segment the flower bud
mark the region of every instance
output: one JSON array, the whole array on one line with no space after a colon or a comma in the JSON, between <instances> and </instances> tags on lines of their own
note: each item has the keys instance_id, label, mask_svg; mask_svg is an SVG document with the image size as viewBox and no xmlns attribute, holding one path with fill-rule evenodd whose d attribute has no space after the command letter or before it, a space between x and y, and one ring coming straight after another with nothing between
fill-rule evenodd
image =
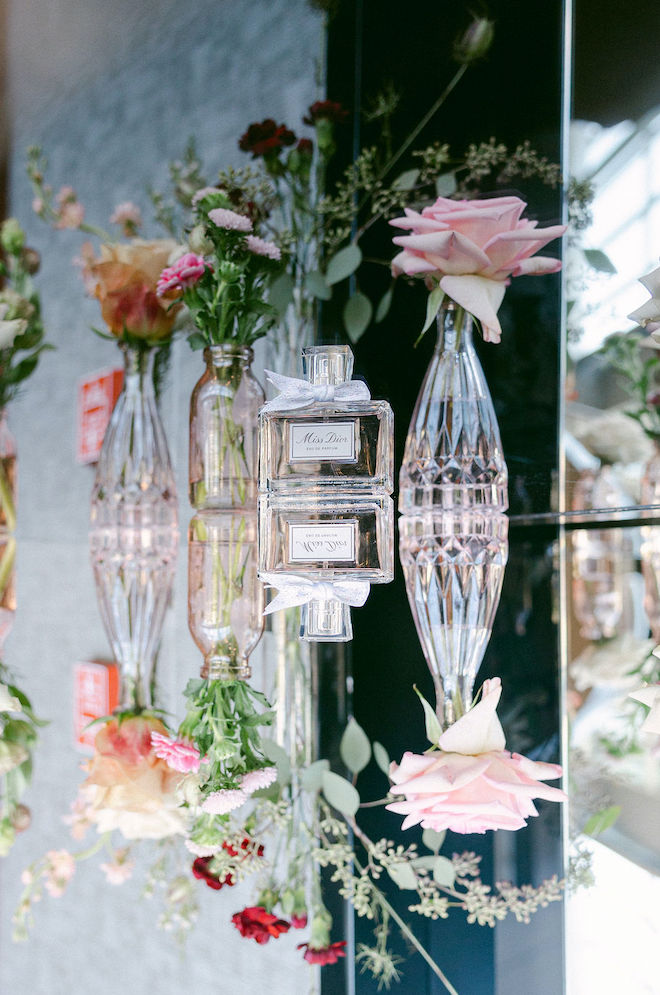
<instances>
[{"instance_id":1,"label":"flower bud","mask_svg":"<svg viewBox=\"0 0 660 995\"><path fill-rule=\"evenodd\" d=\"M26 830L29 826L31 822L31 811L25 804L18 804L11 815L11 822L13 827L18 834Z\"/></svg>"},{"instance_id":2,"label":"flower bud","mask_svg":"<svg viewBox=\"0 0 660 995\"><path fill-rule=\"evenodd\" d=\"M24 245L25 235L18 221L14 218L8 218L2 224L0 228L0 243L5 251L13 255L18 255L21 251Z\"/></svg>"},{"instance_id":3,"label":"flower bud","mask_svg":"<svg viewBox=\"0 0 660 995\"><path fill-rule=\"evenodd\" d=\"M40 268L41 262L41 258L38 251L29 247L25 247L22 252L21 257L21 263L26 272L30 275L35 275Z\"/></svg>"},{"instance_id":4,"label":"flower bud","mask_svg":"<svg viewBox=\"0 0 660 995\"><path fill-rule=\"evenodd\" d=\"M459 40L454 44L454 57L457 61L468 64L481 58L488 52L494 37L494 22L486 18L475 18Z\"/></svg>"},{"instance_id":5,"label":"flower bud","mask_svg":"<svg viewBox=\"0 0 660 995\"><path fill-rule=\"evenodd\" d=\"M211 253L213 249L213 243L206 235L205 226L200 224L193 227L188 238L188 243L191 251L200 255L207 255Z\"/></svg>"}]
</instances>

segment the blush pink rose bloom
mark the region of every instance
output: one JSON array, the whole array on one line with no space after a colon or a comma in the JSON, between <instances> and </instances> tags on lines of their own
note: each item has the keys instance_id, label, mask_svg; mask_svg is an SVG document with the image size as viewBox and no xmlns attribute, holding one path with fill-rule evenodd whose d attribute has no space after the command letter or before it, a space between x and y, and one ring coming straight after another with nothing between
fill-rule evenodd
<instances>
[{"instance_id":1,"label":"blush pink rose bloom","mask_svg":"<svg viewBox=\"0 0 660 995\"><path fill-rule=\"evenodd\" d=\"M389 810L406 816L401 828L406 829L417 824L440 832L447 830L459 833L481 833L496 829L516 830L525 826L527 818L539 814L531 799L540 798L555 801L565 801L565 792L539 782L560 777L563 771L559 765L531 761L523 756L506 751L503 731L495 711L501 694L501 681L495 678L484 683L481 701L443 733L439 740L440 750L418 755L407 751L399 765L392 763L390 769L391 793L405 798L386 806Z\"/></svg>"},{"instance_id":2,"label":"blush pink rose bloom","mask_svg":"<svg viewBox=\"0 0 660 995\"><path fill-rule=\"evenodd\" d=\"M158 280L156 290L158 297L169 296L178 296L178 292L188 288L198 282L208 265L202 257L193 253L186 253L162 271Z\"/></svg>"},{"instance_id":3,"label":"blush pink rose bloom","mask_svg":"<svg viewBox=\"0 0 660 995\"><path fill-rule=\"evenodd\" d=\"M538 230L535 221L520 218L527 204L516 196L479 200L452 200L440 197L433 205L423 209L421 214L406 208L404 217L389 221L392 226L409 230L411 234L395 237L392 241L403 249L392 261L392 275L422 276L427 279L435 278L446 295L481 322L485 341L499 342L501 330L497 315L510 276L537 275L556 272L562 267L558 259L533 255L552 240L564 234L566 226L560 225Z\"/></svg>"}]
</instances>

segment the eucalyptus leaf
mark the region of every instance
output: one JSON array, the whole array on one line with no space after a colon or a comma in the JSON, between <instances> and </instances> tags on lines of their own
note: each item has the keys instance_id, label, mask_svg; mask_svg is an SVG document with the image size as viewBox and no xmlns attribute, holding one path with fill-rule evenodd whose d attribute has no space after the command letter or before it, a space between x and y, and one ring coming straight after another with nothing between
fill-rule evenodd
<instances>
[{"instance_id":1,"label":"eucalyptus leaf","mask_svg":"<svg viewBox=\"0 0 660 995\"><path fill-rule=\"evenodd\" d=\"M392 284L381 298L378 304L375 315L375 323L377 324L383 321L389 312L391 305L393 296L394 284Z\"/></svg>"},{"instance_id":2,"label":"eucalyptus leaf","mask_svg":"<svg viewBox=\"0 0 660 995\"><path fill-rule=\"evenodd\" d=\"M291 768L289 759L284 749L273 740L266 738L261 738L261 746L265 757L276 765L278 774L278 780L281 785L285 785L289 782L291 774Z\"/></svg>"},{"instance_id":3,"label":"eucalyptus leaf","mask_svg":"<svg viewBox=\"0 0 660 995\"><path fill-rule=\"evenodd\" d=\"M447 832L438 832L432 829L424 829L422 836L422 841L425 846L434 853L437 854L441 848Z\"/></svg>"},{"instance_id":4,"label":"eucalyptus leaf","mask_svg":"<svg viewBox=\"0 0 660 995\"><path fill-rule=\"evenodd\" d=\"M329 770L329 761L326 759L321 759L310 764L303 772L301 778L301 783L303 790L310 792L316 792L321 790L323 782L323 773Z\"/></svg>"},{"instance_id":5,"label":"eucalyptus leaf","mask_svg":"<svg viewBox=\"0 0 660 995\"><path fill-rule=\"evenodd\" d=\"M370 324L373 312L373 308L371 302L367 296L359 292L350 297L344 308L343 315L343 319L346 330L351 342L356 343Z\"/></svg>"},{"instance_id":6,"label":"eucalyptus leaf","mask_svg":"<svg viewBox=\"0 0 660 995\"><path fill-rule=\"evenodd\" d=\"M333 807L346 816L354 816L359 807L360 801L359 793L353 785L344 778L326 769L323 774L322 783L322 788L325 798Z\"/></svg>"},{"instance_id":7,"label":"eucalyptus leaf","mask_svg":"<svg viewBox=\"0 0 660 995\"><path fill-rule=\"evenodd\" d=\"M310 294L318 299L326 301L332 298L332 290L328 285L324 276L320 271L316 270L307 274L305 281L305 288Z\"/></svg>"},{"instance_id":8,"label":"eucalyptus leaf","mask_svg":"<svg viewBox=\"0 0 660 995\"><path fill-rule=\"evenodd\" d=\"M200 333L196 332L188 336L188 344L193 351L197 351L206 347L207 343L205 336Z\"/></svg>"},{"instance_id":9,"label":"eucalyptus leaf","mask_svg":"<svg viewBox=\"0 0 660 995\"><path fill-rule=\"evenodd\" d=\"M423 705L425 716L425 724L427 737L432 744L437 745L442 734L442 729L436 713L430 704L426 700L415 686L415 690Z\"/></svg>"},{"instance_id":10,"label":"eucalyptus leaf","mask_svg":"<svg viewBox=\"0 0 660 995\"><path fill-rule=\"evenodd\" d=\"M387 871L390 877L401 890L417 890L417 877L411 865L405 862L399 862L387 866Z\"/></svg>"},{"instance_id":11,"label":"eucalyptus leaf","mask_svg":"<svg viewBox=\"0 0 660 995\"><path fill-rule=\"evenodd\" d=\"M454 171L449 171L438 176L435 182L436 196L441 197L450 197L456 190L456 177Z\"/></svg>"},{"instance_id":12,"label":"eucalyptus leaf","mask_svg":"<svg viewBox=\"0 0 660 995\"><path fill-rule=\"evenodd\" d=\"M340 754L344 763L353 774L359 774L368 764L371 757L371 748L370 741L361 727L353 717L351 717L341 739L340 746Z\"/></svg>"},{"instance_id":13,"label":"eucalyptus leaf","mask_svg":"<svg viewBox=\"0 0 660 995\"><path fill-rule=\"evenodd\" d=\"M585 257L590 266L600 272L611 274L616 274L617 270L607 255L602 250L596 249L585 249L584 252Z\"/></svg>"},{"instance_id":14,"label":"eucalyptus leaf","mask_svg":"<svg viewBox=\"0 0 660 995\"><path fill-rule=\"evenodd\" d=\"M612 826L618 818L621 812L621 806L615 805L604 809L594 814L585 824L583 828L584 833L591 836L597 836Z\"/></svg>"},{"instance_id":15,"label":"eucalyptus leaf","mask_svg":"<svg viewBox=\"0 0 660 995\"><path fill-rule=\"evenodd\" d=\"M405 171L397 176L392 185L393 189L406 191L411 189L415 186L420 174L420 169L414 168Z\"/></svg>"},{"instance_id":16,"label":"eucalyptus leaf","mask_svg":"<svg viewBox=\"0 0 660 995\"><path fill-rule=\"evenodd\" d=\"M455 879L455 871L451 860L442 856L438 856L435 860L433 871L434 880L438 885L448 887L453 886Z\"/></svg>"},{"instance_id":17,"label":"eucalyptus leaf","mask_svg":"<svg viewBox=\"0 0 660 995\"><path fill-rule=\"evenodd\" d=\"M269 289L268 296L268 300L271 306L277 311L278 315L282 316L293 299L294 282L291 276L287 273L283 273L274 280Z\"/></svg>"},{"instance_id":18,"label":"eucalyptus leaf","mask_svg":"<svg viewBox=\"0 0 660 995\"><path fill-rule=\"evenodd\" d=\"M337 252L329 261L326 270L325 277L325 281L328 286L334 285L354 273L362 261L362 252L357 244L352 243Z\"/></svg>"},{"instance_id":19,"label":"eucalyptus leaf","mask_svg":"<svg viewBox=\"0 0 660 995\"><path fill-rule=\"evenodd\" d=\"M389 777L390 759L386 750L380 742L375 741L373 744L373 752L374 758L378 766L385 775Z\"/></svg>"}]
</instances>

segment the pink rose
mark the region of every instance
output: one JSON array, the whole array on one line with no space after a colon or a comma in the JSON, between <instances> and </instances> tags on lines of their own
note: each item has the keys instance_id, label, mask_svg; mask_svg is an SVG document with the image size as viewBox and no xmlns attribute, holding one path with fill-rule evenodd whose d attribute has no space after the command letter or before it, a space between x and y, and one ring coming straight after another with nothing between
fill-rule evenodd
<instances>
[{"instance_id":1,"label":"pink rose","mask_svg":"<svg viewBox=\"0 0 660 995\"><path fill-rule=\"evenodd\" d=\"M440 197L433 206L424 208L421 214L409 209L405 211L406 217L389 221L393 226L410 230L411 234L396 237L392 240L404 249L392 261L392 275L421 275L427 278L435 277L444 293L482 322L484 340L498 342L502 333L497 313L510 277L527 274L538 275L555 272L562 268L559 260L546 257L529 258L550 241L564 234L566 226L560 225L538 230L535 222L520 217L527 204L516 197L510 196L472 201L455 201Z\"/></svg>"},{"instance_id":2,"label":"pink rose","mask_svg":"<svg viewBox=\"0 0 660 995\"><path fill-rule=\"evenodd\" d=\"M443 733L438 742L440 750L420 755L406 751L400 765L393 763L390 768L391 794L406 796L404 800L387 805L389 810L405 815L402 829L419 824L439 832L449 830L460 833L481 833L494 829L518 830L524 826L527 818L538 814L532 800L537 797L559 801L566 800L565 792L539 782L560 777L563 771L558 765L532 761L520 755L506 752L504 735L495 711L501 694L501 681L495 678L484 683L481 700Z\"/></svg>"},{"instance_id":3,"label":"pink rose","mask_svg":"<svg viewBox=\"0 0 660 995\"><path fill-rule=\"evenodd\" d=\"M159 297L168 296L178 296L178 292L182 291L195 284L202 276L208 265L202 257L193 253L186 253L173 263L162 271L158 280L156 292Z\"/></svg>"}]
</instances>

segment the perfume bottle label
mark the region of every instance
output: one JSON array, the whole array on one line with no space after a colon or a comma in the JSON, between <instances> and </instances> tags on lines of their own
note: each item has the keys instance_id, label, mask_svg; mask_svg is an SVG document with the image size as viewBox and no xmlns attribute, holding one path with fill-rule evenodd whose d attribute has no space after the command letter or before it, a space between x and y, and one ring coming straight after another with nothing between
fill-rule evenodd
<instances>
[{"instance_id":1,"label":"perfume bottle label","mask_svg":"<svg viewBox=\"0 0 660 995\"><path fill-rule=\"evenodd\" d=\"M289 562L337 561L354 563L356 556L355 539L357 520L328 523L313 523L289 524Z\"/></svg>"},{"instance_id":2,"label":"perfume bottle label","mask_svg":"<svg viewBox=\"0 0 660 995\"><path fill-rule=\"evenodd\" d=\"M289 462L313 461L356 462L355 428L355 421L346 422L319 422L289 423Z\"/></svg>"}]
</instances>

